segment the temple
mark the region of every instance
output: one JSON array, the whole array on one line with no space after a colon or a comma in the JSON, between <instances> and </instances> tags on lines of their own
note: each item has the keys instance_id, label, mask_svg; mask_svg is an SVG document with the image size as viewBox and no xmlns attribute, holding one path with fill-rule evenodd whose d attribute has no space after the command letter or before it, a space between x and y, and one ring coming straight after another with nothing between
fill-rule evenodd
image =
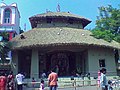
<instances>
[{"instance_id":1,"label":"temple","mask_svg":"<svg viewBox=\"0 0 120 90\"><path fill-rule=\"evenodd\" d=\"M65 77L78 74L83 74L90 73L91 76L97 76L97 73L99 69L103 67L107 69L107 74L113 76L111 75L117 76L119 73L118 65L118 61L115 60L114 51L115 50L120 50L120 43L114 41L110 42L105 41L101 39L97 39L93 37L91 32L89 30L85 30L84 27L85 27L91 22L89 19L73 14L69 12L45 12L47 13L38 14L31 17L29 19L31 23L32 29L17 36L10 41L13 43L12 53L13 65L15 66L13 69L15 74L19 71L21 71L25 73L28 79L33 77L38 78L40 78L42 72L45 71L47 74L52 69L56 67L56 65L57 65L59 69L58 73L59 77Z\"/></svg>"}]
</instances>

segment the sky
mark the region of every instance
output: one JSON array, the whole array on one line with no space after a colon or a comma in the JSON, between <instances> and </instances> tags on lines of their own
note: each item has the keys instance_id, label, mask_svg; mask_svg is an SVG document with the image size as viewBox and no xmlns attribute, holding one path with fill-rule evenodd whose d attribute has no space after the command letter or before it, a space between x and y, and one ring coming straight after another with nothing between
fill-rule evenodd
<instances>
[{"instance_id":1,"label":"sky","mask_svg":"<svg viewBox=\"0 0 120 90\"><path fill-rule=\"evenodd\" d=\"M20 19L20 26L22 30L27 31L32 29L31 26L30 22L29 21L29 17L30 17L37 14L45 13L47 9L48 10L53 12L57 12L56 10L58 3L60 6L60 12L68 12L68 11L73 14L74 14L90 19L92 22L84 28L91 29L95 27L95 22L97 18L95 17L99 15L99 12L98 7L103 6L111 5L115 8L118 8L119 3L120 5L120 0L1 0L1 2L3 2L7 4L8 5L12 4L13 3L17 3L18 9L20 13L21 18ZM26 30L24 30L24 24L26 24Z\"/></svg>"}]
</instances>

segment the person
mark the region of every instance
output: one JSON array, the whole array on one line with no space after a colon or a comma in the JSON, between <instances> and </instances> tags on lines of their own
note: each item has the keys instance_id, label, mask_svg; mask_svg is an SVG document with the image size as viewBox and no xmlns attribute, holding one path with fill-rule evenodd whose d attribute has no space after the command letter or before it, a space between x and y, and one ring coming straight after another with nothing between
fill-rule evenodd
<instances>
[{"instance_id":1,"label":"person","mask_svg":"<svg viewBox=\"0 0 120 90\"><path fill-rule=\"evenodd\" d=\"M15 90L14 85L15 87L14 83L14 79L13 72L11 70L10 73L7 77L7 90Z\"/></svg>"},{"instance_id":2,"label":"person","mask_svg":"<svg viewBox=\"0 0 120 90\"><path fill-rule=\"evenodd\" d=\"M5 75L5 73L1 72L0 79L0 90L6 90L6 85L7 79Z\"/></svg>"},{"instance_id":3,"label":"person","mask_svg":"<svg viewBox=\"0 0 120 90\"><path fill-rule=\"evenodd\" d=\"M90 73L87 74L88 81L88 85L91 85L91 82Z\"/></svg>"},{"instance_id":4,"label":"person","mask_svg":"<svg viewBox=\"0 0 120 90\"><path fill-rule=\"evenodd\" d=\"M108 90L113 90L112 83L112 81L110 79L108 82Z\"/></svg>"},{"instance_id":5,"label":"person","mask_svg":"<svg viewBox=\"0 0 120 90\"><path fill-rule=\"evenodd\" d=\"M60 66L56 65L55 70L55 71L58 75L59 71L59 67Z\"/></svg>"},{"instance_id":6,"label":"person","mask_svg":"<svg viewBox=\"0 0 120 90\"><path fill-rule=\"evenodd\" d=\"M50 88L50 90L57 90L57 85L58 77L57 73L53 70L51 70L51 72L48 76L48 84Z\"/></svg>"},{"instance_id":7,"label":"person","mask_svg":"<svg viewBox=\"0 0 120 90\"><path fill-rule=\"evenodd\" d=\"M41 80L40 87L40 89L38 90L44 90L44 80Z\"/></svg>"},{"instance_id":8,"label":"person","mask_svg":"<svg viewBox=\"0 0 120 90\"><path fill-rule=\"evenodd\" d=\"M41 78L44 79L46 78L46 74L44 69L41 75Z\"/></svg>"},{"instance_id":9,"label":"person","mask_svg":"<svg viewBox=\"0 0 120 90\"><path fill-rule=\"evenodd\" d=\"M16 76L17 84L17 90L23 90L23 78L24 80L25 76L19 72Z\"/></svg>"},{"instance_id":10,"label":"person","mask_svg":"<svg viewBox=\"0 0 120 90\"><path fill-rule=\"evenodd\" d=\"M104 68L102 68L101 73L100 80L100 84L101 90L108 90L107 87L107 82L106 73L106 69Z\"/></svg>"},{"instance_id":11,"label":"person","mask_svg":"<svg viewBox=\"0 0 120 90\"><path fill-rule=\"evenodd\" d=\"M35 82L36 82L34 77L32 77L32 87L35 87Z\"/></svg>"},{"instance_id":12,"label":"person","mask_svg":"<svg viewBox=\"0 0 120 90\"><path fill-rule=\"evenodd\" d=\"M98 87L100 87L100 82L101 70L98 70Z\"/></svg>"}]
</instances>

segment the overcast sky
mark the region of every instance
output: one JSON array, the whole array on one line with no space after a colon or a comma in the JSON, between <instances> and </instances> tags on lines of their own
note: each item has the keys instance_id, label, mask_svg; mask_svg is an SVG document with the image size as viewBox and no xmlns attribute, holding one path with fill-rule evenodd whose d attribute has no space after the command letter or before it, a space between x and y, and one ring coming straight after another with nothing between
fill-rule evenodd
<instances>
[{"instance_id":1,"label":"overcast sky","mask_svg":"<svg viewBox=\"0 0 120 90\"><path fill-rule=\"evenodd\" d=\"M44 13L46 12L46 9L50 11L56 12L56 9L59 2L61 12L68 12L82 16L91 20L92 22L85 28L90 29L91 29L95 27L95 24L96 16L98 16L98 7L103 6L111 5L116 8L118 8L118 4L120 4L120 0L0 0L3 2L7 4L8 5L9 5L15 2L15 4L16 2L20 13L21 18L20 19L20 26L23 30L24 29L24 25L26 22L26 31L31 29L31 26L29 21L29 17L30 17L37 14Z\"/></svg>"}]
</instances>

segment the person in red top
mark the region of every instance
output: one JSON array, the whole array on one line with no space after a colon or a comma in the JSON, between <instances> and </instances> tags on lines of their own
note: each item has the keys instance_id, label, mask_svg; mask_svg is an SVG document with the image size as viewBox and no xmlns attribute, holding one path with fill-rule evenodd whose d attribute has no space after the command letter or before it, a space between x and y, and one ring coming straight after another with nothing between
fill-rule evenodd
<instances>
[{"instance_id":1,"label":"person in red top","mask_svg":"<svg viewBox=\"0 0 120 90\"><path fill-rule=\"evenodd\" d=\"M57 73L56 73L52 70L48 77L48 84L50 88L50 90L57 90L57 85L58 77Z\"/></svg>"},{"instance_id":2,"label":"person in red top","mask_svg":"<svg viewBox=\"0 0 120 90\"><path fill-rule=\"evenodd\" d=\"M0 90L6 90L6 84L7 78L6 78L4 73L2 72L1 71L0 82Z\"/></svg>"},{"instance_id":3,"label":"person in red top","mask_svg":"<svg viewBox=\"0 0 120 90\"><path fill-rule=\"evenodd\" d=\"M10 73L7 78L7 90L15 90L15 88L14 85L15 87L14 83L14 79L13 72L11 70Z\"/></svg>"}]
</instances>

